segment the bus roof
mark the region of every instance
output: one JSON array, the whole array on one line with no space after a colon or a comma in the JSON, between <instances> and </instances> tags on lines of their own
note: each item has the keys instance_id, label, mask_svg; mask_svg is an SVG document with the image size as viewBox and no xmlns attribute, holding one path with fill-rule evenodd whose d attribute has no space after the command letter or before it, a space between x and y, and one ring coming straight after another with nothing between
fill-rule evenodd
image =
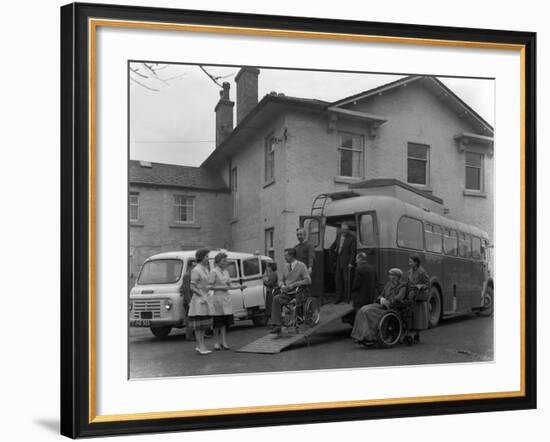
<instances>
[{"instance_id":1,"label":"bus roof","mask_svg":"<svg viewBox=\"0 0 550 442\"><path fill-rule=\"evenodd\" d=\"M476 236L487 239L489 238L488 234L480 228L438 214L403 201L395 197L378 195L363 195L349 198L330 201L325 207L324 214L327 218L335 218L362 212L373 211L377 212L379 223L389 223L396 226L401 216L407 216L438 225L444 228L452 228Z\"/></svg>"},{"instance_id":2,"label":"bus roof","mask_svg":"<svg viewBox=\"0 0 550 442\"><path fill-rule=\"evenodd\" d=\"M154 255L148 258L147 260L160 259L180 259L185 260L191 258L195 259L195 254L196 250L185 250L183 251L176 251L166 252ZM244 259L253 257L257 256L265 260L271 261L271 258L269 257L257 254L242 252L236 252L230 251L223 249L216 249L210 250L209 257L212 260L218 253L223 252L227 254L229 259Z\"/></svg>"}]
</instances>

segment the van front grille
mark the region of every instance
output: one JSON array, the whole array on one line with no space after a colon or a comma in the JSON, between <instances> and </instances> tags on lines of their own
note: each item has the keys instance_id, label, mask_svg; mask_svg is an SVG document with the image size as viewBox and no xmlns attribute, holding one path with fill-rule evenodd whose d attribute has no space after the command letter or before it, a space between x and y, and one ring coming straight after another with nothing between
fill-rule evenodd
<instances>
[{"instance_id":1,"label":"van front grille","mask_svg":"<svg viewBox=\"0 0 550 442\"><path fill-rule=\"evenodd\" d=\"M160 319L161 315L161 300L133 300L133 319L142 319L142 312L147 312L153 316L149 318L149 316L147 313L143 315L149 319Z\"/></svg>"}]
</instances>

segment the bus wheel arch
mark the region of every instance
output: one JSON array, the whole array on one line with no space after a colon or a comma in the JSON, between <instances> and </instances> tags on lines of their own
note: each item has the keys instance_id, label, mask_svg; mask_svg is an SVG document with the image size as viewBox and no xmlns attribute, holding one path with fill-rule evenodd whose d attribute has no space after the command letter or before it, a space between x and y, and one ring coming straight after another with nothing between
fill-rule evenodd
<instances>
[{"instance_id":1,"label":"bus wheel arch","mask_svg":"<svg viewBox=\"0 0 550 442\"><path fill-rule=\"evenodd\" d=\"M491 316L494 311L494 286L492 280L487 283L487 285L483 294L482 307L479 313L482 316Z\"/></svg>"},{"instance_id":2,"label":"bus wheel arch","mask_svg":"<svg viewBox=\"0 0 550 442\"><path fill-rule=\"evenodd\" d=\"M442 300L441 289L437 283L434 283L430 286L428 300L427 302L428 306L428 324L429 328L436 328L440 321L442 316L443 306Z\"/></svg>"}]
</instances>

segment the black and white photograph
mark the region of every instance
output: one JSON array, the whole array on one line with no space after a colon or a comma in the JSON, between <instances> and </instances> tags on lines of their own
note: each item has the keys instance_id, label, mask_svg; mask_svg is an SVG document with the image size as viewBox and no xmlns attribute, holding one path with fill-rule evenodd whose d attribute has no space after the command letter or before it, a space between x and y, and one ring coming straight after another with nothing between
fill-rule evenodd
<instances>
[{"instance_id":1,"label":"black and white photograph","mask_svg":"<svg viewBox=\"0 0 550 442\"><path fill-rule=\"evenodd\" d=\"M141 60L128 61L128 308L129 312L128 375L129 379L444 364L493 363L495 298L494 287L494 162L495 78L436 76L426 73L350 72L263 66L236 66Z\"/></svg>"}]
</instances>

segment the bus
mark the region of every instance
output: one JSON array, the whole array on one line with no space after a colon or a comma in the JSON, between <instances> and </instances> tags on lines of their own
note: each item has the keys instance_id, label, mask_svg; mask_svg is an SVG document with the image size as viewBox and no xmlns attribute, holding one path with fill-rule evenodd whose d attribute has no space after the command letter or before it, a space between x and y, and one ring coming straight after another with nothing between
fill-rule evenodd
<instances>
[{"instance_id":1,"label":"bus","mask_svg":"<svg viewBox=\"0 0 550 442\"><path fill-rule=\"evenodd\" d=\"M408 257L414 253L421 257L423 266L430 276L429 299L429 327L436 327L441 319L476 312L482 315L492 315L494 306L494 284L487 252L491 247L488 234L479 228L449 218L432 210L424 204L414 204L395 193L364 195L351 190L321 195L314 201L311 214L300 217L300 224L306 231L308 240L315 248L315 265L313 271L313 292L327 296L334 291L335 255L329 250L342 223L347 223L357 240L357 251L365 251L369 263L374 267L382 284L390 268L397 267L405 272L408 268Z\"/></svg>"}]
</instances>

